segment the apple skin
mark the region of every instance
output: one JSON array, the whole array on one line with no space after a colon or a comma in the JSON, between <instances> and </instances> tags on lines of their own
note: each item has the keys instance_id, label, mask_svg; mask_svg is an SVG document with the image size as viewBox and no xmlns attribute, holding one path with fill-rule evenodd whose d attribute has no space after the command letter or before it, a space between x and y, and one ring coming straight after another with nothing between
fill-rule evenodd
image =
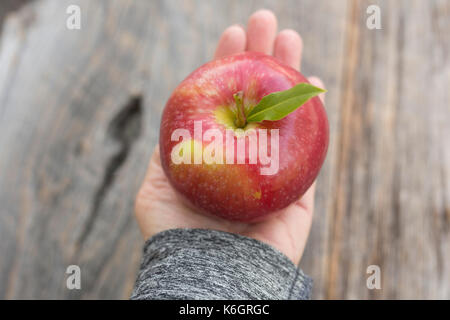
<instances>
[{"instance_id":1,"label":"apple skin","mask_svg":"<svg viewBox=\"0 0 450 320\"><path fill-rule=\"evenodd\" d=\"M290 114L278 121L264 121L256 124L257 128L279 129L279 171L273 175L260 175L261 163L249 164L248 157L245 164L221 164L217 165L197 164L174 164L171 159L172 148L181 141L171 141L172 132L178 128L185 128L194 137L194 121L202 120L203 133L210 128L220 129L225 137L226 122L217 117L217 111L219 107L231 108L235 105L233 94L239 91L244 92L244 106L255 105L265 96L273 92L286 90L301 82L309 82L302 74L271 56L254 52L246 52L211 61L202 66L189 75L174 91L168 101L163 112L160 129L160 151L162 167L172 186L188 203L202 213L236 221L253 222L268 218L299 199L309 188L317 176L325 158L329 139L329 126L325 110L318 96L313 98Z\"/></svg>"}]
</instances>

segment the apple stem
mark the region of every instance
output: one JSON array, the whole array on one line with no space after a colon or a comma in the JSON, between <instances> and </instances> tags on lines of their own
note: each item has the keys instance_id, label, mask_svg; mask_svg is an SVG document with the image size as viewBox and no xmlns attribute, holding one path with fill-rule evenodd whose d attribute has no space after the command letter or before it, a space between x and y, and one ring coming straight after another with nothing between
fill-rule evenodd
<instances>
[{"instance_id":1,"label":"apple stem","mask_svg":"<svg viewBox=\"0 0 450 320\"><path fill-rule=\"evenodd\" d=\"M236 105L237 110L236 115L235 125L239 128L244 128L247 124L243 102L243 93L244 92L240 91L233 95Z\"/></svg>"}]
</instances>

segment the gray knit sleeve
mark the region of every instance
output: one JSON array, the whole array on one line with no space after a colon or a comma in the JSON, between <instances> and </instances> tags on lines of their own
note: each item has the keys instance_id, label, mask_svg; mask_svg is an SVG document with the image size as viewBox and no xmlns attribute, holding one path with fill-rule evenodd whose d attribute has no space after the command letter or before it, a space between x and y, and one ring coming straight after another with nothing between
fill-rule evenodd
<instances>
[{"instance_id":1,"label":"gray knit sleeve","mask_svg":"<svg viewBox=\"0 0 450 320\"><path fill-rule=\"evenodd\" d=\"M173 229L159 233L148 240L144 246L143 258L131 299L310 299L312 280L293 264L285 255L268 245L254 239L226 232L200 229Z\"/></svg>"}]
</instances>

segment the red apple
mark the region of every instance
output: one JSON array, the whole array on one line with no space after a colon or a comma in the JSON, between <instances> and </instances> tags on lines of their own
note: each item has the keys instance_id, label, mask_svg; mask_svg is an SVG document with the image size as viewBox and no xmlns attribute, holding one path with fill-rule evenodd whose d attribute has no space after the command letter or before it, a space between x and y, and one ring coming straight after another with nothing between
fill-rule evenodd
<instances>
[{"instance_id":1,"label":"red apple","mask_svg":"<svg viewBox=\"0 0 450 320\"><path fill-rule=\"evenodd\" d=\"M177 192L200 212L210 214L231 220L250 222L263 219L295 202L306 192L317 176L325 158L328 146L329 134L328 122L325 110L318 97L314 97L297 109L280 120L248 123L242 129L238 128L236 97L242 97L242 103L246 111L258 104L263 97L271 93L289 89L300 83L309 82L302 74L271 56L253 52L247 52L212 61L202 66L189 75L174 91L168 101L162 116L160 131L160 150L162 167L171 184ZM262 174L263 168L267 168L268 164L260 159L251 162L250 146L250 136L262 137L258 129L265 129L267 133L269 154L278 152L279 158L274 171L268 174ZM218 156L217 149L209 155L224 157L229 152L231 162L224 160L225 164L204 162L201 154L214 139L222 140L221 136L207 141L202 134L194 134L194 127L200 124L203 134L211 129L223 133L223 153ZM173 154L193 159L191 163L181 163L174 161ZM173 133L178 129L190 135L191 141ZM245 141L245 153L237 149L239 142ZM232 135L227 145L227 128ZM278 139L271 140L274 136L277 128ZM277 145L271 149L276 140Z\"/></svg>"}]
</instances>

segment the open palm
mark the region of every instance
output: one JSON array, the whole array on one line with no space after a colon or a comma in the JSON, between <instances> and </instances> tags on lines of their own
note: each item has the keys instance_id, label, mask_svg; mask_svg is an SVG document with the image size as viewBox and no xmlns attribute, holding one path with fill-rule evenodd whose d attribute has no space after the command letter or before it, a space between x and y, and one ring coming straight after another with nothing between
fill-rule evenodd
<instances>
[{"instance_id":1,"label":"open palm","mask_svg":"<svg viewBox=\"0 0 450 320\"><path fill-rule=\"evenodd\" d=\"M135 211L138 222L145 239L165 230L177 228L193 228L212 229L235 233L250 237L271 245L283 253L296 264L300 261L310 231L314 206L314 196L315 182L310 188L300 199L269 219L258 223L247 223L233 222L214 217L199 214L180 199L171 186L162 169L160 160L159 147L157 145L152 155L147 173L136 199ZM218 58L246 51L255 51L272 54L277 58L296 69L300 69L300 65L302 49L302 41L299 35L293 30L284 30L277 34L277 23L276 18L272 12L267 10L260 10L253 14L249 19L246 32L241 26L231 26L224 31L219 41L214 58ZM324 88L319 78L312 77L308 80L316 86Z\"/></svg>"}]
</instances>

